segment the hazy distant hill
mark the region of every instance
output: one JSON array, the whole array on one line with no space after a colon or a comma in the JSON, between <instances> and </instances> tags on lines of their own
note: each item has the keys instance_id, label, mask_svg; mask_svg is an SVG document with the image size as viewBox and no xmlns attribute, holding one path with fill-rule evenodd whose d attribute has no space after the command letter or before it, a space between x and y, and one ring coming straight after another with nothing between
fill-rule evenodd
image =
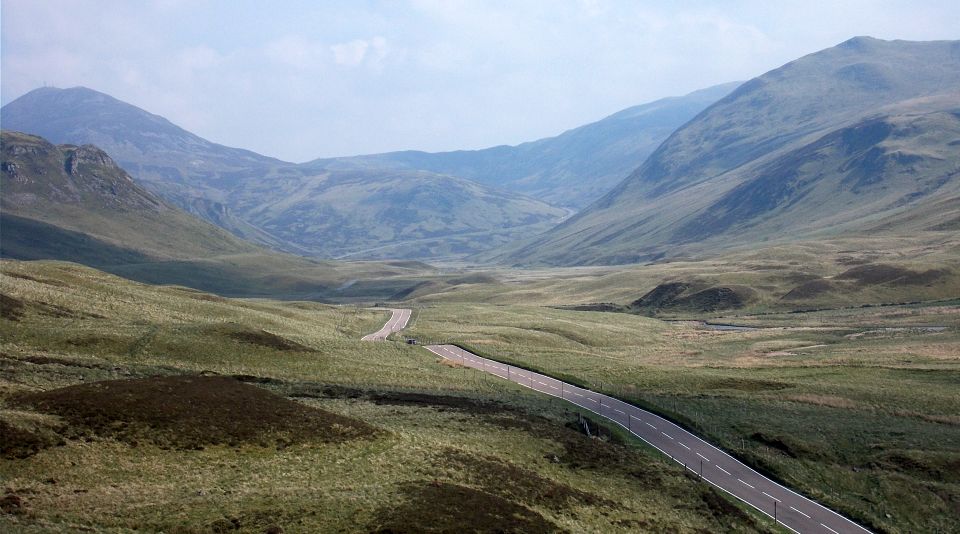
<instances>
[{"instance_id":1,"label":"hazy distant hill","mask_svg":"<svg viewBox=\"0 0 960 534\"><path fill-rule=\"evenodd\" d=\"M407 151L352 157L315 160L311 164L328 168L357 169L389 168L422 170L457 176L495 187L526 194L555 205L580 209L605 194L639 165L675 130L709 106L735 89L740 81L707 88L681 97L667 98L623 110L599 121L570 130L560 135L514 146L499 146L486 149L434 153Z\"/></svg>"},{"instance_id":2,"label":"hazy distant hill","mask_svg":"<svg viewBox=\"0 0 960 534\"><path fill-rule=\"evenodd\" d=\"M957 226L960 190L960 42L911 42L856 38L834 47L799 59L747 82L671 135L645 163L607 195L555 229L501 256L506 262L572 264L629 263L766 241L789 240L858 232L911 232Z\"/></svg>"},{"instance_id":3,"label":"hazy distant hill","mask_svg":"<svg viewBox=\"0 0 960 534\"><path fill-rule=\"evenodd\" d=\"M356 257L431 257L474 253L554 226L568 211L516 193L499 191L461 179L422 171L329 170L317 164L299 165L212 143L143 110L92 90L80 87L69 89L42 88L31 92L4 106L0 118L4 127L38 134L58 143L96 144L108 152L143 185L184 209L248 239L282 250L328 257L350 254Z\"/></svg>"}]
</instances>

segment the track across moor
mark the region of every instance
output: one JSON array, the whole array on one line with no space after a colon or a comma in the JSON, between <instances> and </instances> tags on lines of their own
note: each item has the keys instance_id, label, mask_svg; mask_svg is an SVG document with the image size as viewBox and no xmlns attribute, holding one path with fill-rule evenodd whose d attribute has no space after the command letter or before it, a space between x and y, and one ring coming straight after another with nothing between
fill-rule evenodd
<instances>
[{"instance_id":1,"label":"track across moor","mask_svg":"<svg viewBox=\"0 0 960 534\"><path fill-rule=\"evenodd\" d=\"M464 366L480 370L539 392L559 398L597 414L620 426L677 462L706 482L728 493L774 519L778 524L794 532L831 534L870 533L866 528L818 503L797 493L759 473L722 450L672 422L653 413L615 398L573 385L548 376L477 355L458 346L443 344L424 346L427 350L445 359L457 362ZM363 339L384 339L391 332L402 330L409 318L411 310L393 310L393 315L382 330Z\"/></svg>"}]
</instances>

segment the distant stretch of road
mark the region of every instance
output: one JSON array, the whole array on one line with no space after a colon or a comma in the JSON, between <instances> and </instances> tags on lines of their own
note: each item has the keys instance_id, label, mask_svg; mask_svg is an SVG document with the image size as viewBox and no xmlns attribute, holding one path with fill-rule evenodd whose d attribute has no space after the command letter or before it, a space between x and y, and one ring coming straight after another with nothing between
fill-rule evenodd
<instances>
[{"instance_id":1,"label":"distant stretch of road","mask_svg":"<svg viewBox=\"0 0 960 534\"><path fill-rule=\"evenodd\" d=\"M782 486L758 473L721 450L671 422L652 413L605 395L571 385L547 376L481 357L453 345L432 345L424 347L435 354L468 367L479 369L540 392L560 398L593 412L623 427L709 483L749 504L792 531L804 534L810 533L839 534L855 533L862 534L870 531L835 512Z\"/></svg>"},{"instance_id":2,"label":"distant stretch of road","mask_svg":"<svg viewBox=\"0 0 960 534\"><path fill-rule=\"evenodd\" d=\"M732 495L774 519L781 525L794 532L800 533L845 534L849 533L862 534L870 531L837 513L763 476L723 451L673 423L652 413L611 397L572 385L544 375L482 357L453 345L428 345L426 349L441 357L494 375L545 394L560 398L597 414L619 425L682 465L708 483ZM364 336L363 340L383 340L391 333L403 329L410 317L410 310L395 309L388 323L377 333Z\"/></svg>"},{"instance_id":3,"label":"distant stretch of road","mask_svg":"<svg viewBox=\"0 0 960 534\"><path fill-rule=\"evenodd\" d=\"M399 331L406 327L411 315L411 309L391 309L392 316L381 329L374 333L367 335L362 338L363 341L384 341L391 333Z\"/></svg>"}]
</instances>

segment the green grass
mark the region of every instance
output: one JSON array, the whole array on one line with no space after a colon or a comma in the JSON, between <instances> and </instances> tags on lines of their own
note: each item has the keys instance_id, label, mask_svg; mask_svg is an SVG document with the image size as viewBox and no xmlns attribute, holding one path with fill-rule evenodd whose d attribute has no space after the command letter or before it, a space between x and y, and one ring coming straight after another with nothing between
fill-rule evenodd
<instances>
[{"instance_id":1,"label":"green grass","mask_svg":"<svg viewBox=\"0 0 960 534\"><path fill-rule=\"evenodd\" d=\"M387 526L424 530L432 520L465 528L496 524L489 511L493 505L518 507L532 523L571 532L662 531L769 531L768 520L725 499L662 458L635 444L625 445L587 438L570 427L576 416L562 404L485 374L443 363L422 348L398 343L364 343L358 338L381 327L388 313L359 307L261 300L231 300L185 288L142 285L65 262L5 262L0 265L4 312L0 324L0 422L30 435L51 438L51 445L25 458L0 458L0 479L4 480L0 529L11 532L79 530L198 532L238 527L243 532L261 532L275 524L287 531L368 531ZM250 443L185 450L144 439L133 445L111 433L72 433L64 419L31 411L13 401L18 394L104 380L194 373L248 375L270 391L376 427L377 437L340 443L300 442L283 447ZM457 508L456 497L466 490L481 507ZM416 326L428 319L427 310L415 317ZM444 508L455 511L454 516L436 517Z\"/></svg>"},{"instance_id":2,"label":"green grass","mask_svg":"<svg viewBox=\"0 0 960 534\"><path fill-rule=\"evenodd\" d=\"M426 340L455 342L489 356L573 380L652 408L681 422L750 463L807 494L876 529L895 532L948 531L960 517L955 504L960 500L960 482L955 475L960 464L960 316L956 305L869 308L755 317L779 327L746 332L703 331L693 323L669 323L625 314L565 311L540 307L445 304L422 308L418 322L406 334ZM905 324L944 325L948 330L936 332L915 329L883 330ZM792 317L798 328L784 328Z\"/></svg>"}]
</instances>

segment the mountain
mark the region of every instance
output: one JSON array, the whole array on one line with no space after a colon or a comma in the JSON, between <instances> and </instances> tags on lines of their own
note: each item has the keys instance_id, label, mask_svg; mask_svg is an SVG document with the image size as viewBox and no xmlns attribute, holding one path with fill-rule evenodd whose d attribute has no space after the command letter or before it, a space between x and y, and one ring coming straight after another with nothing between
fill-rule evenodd
<instances>
[{"instance_id":1,"label":"mountain","mask_svg":"<svg viewBox=\"0 0 960 534\"><path fill-rule=\"evenodd\" d=\"M39 88L3 106L0 116L4 127L39 134L57 143L96 144L115 157L119 165L130 172L139 183L179 207L250 240L283 251L323 257L408 258L469 255L550 228L569 212L517 193L501 191L460 178L417 170L331 170L315 163L299 165L212 143L176 126L165 119L91 89L79 87L70 89Z\"/></svg>"},{"instance_id":2,"label":"mountain","mask_svg":"<svg viewBox=\"0 0 960 534\"><path fill-rule=\"evenodd\" d=\"M667 98L625 109L601 120L565 132L560 135L514 146L499 146L481 150L469 150L435 153L408 151L342 158L316 160L310 164L332 169L371 169L384 168L421 170L456 176L494 187L529 195L554 205L580 209L601 197L644 161L672 132L709 106L735 89L741 82L734 82L708 88L680 97Z\"/></svg>"},{"instance_id":3,"label":"mountain","mask_svg":"<svg viewBox=\"0 0 960 534\"><path fill-rule=\"evenodd\" d=\"M0 198L3 220L3 255L27 259L51 257L78 261L102 267L118 262L170 260L204 256L249 253L257 248L221 229L190 216L143 189L103 151L94 146L54 145L37 136L3 130L2 135L2 194ZM67 235L85 235L86 247L63 247Z\"/></svg>"},{"instance_id":4,"label":"mountain","mask_svg":"<svg viewBox=\"0 0 960 534\"><path fill-rule=\"evenodd\" d=\"M934 231L954 224L960 210L960 41L919 42L887 41L861 37L799 59L745 83L672 134L638 169L597 202L547 233L508 250L498 258L512 263L561 265L629 263L712 252L763 242L787 241L857 233Z\"/></svg>"},{"instance_id":5,"label":"mountain","mask_svg":"<svg viewBox=\"0 0 960 534\"><path fill-rule=\"evenodd\" d=\"M272 252L241 240L222 229L178 209L137 185L105 152L94 146L54 145L40 137L6 130L0 133L0 191L0 257L25 260L50 259L77 262L138 281L159 284L177 284L228 295L324 299L383 299L421 285L423 276L434 272L430 266L412 262L372 263L323 262Z\"/></svg>"}]
</instances>

